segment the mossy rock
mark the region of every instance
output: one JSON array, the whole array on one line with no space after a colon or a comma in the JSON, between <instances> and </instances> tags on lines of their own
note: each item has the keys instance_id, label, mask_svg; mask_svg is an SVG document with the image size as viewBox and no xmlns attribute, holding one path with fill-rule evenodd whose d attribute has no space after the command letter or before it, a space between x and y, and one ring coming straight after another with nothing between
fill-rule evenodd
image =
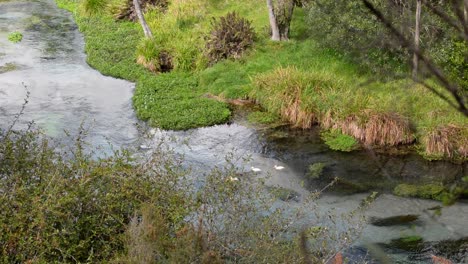
<instances>
[{"instance_id":1,"label":"mossy rock","mask_svg":"<svg viewBox=\"0 0 468 264\"><path fill-rule=\"evenodd\" d=\"M440 184L413 185L409 184L400 184L394 188L394 194L396 195L406 197L414 197L427 199L442 200L447 193L444 186Z\"/></svg>"}]
</instances>

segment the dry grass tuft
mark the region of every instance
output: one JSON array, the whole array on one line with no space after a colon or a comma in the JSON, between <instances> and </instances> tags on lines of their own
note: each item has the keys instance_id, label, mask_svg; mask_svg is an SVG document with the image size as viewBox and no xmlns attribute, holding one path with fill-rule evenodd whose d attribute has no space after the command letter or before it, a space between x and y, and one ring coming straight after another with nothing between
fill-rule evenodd
<instances>
[{"instance_id":1,"label":"dry grass tuft","mask_svg":"<svg viewBox=\"0 0 468 264\"><path fill-rule=\"evenodd\" d=\"M353 115L349 116L343 120L334 120L329 112L321 119L321 124L324 129L339 129L345 134L352 136L364 144L369 146L373 145L382 146L394 146L404 144L410 144L414 142L414 137L409 120L394 113L372 113L371 111L367 111L360 115Z\"/></svg>"},{"instance_id":2,"label":"dry grass tuft","mask_svg":"<svg viewBox=\"0 0 468 264\"><path fill-rule=\"evenodd\" d=\"M461 127L453 125L449 125L445 127L440 127L427 134L423 139L423 143L425 147L425 154L434 157L440 157L457 158L468 159L468 127Z\"/></svg>"}]
</instances>

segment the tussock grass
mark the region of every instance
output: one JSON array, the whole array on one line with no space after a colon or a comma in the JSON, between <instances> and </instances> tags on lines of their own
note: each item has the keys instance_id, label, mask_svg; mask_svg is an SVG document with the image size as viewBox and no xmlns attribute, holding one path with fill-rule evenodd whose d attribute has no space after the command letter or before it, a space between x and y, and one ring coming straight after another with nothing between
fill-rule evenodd
<instances>
[{"instance_id":1,"label":"tussock grass","mask_svg":"<svg viewBox=\"0 0 468 264\"><path fill-rule=\"evenodd\" d=\"M424 149L424 153L427 157L431 159L450 158L455 158L465 160L468 158L468 127L461 127L453 125L446 125L448 126L439 127L424 136L423 141Z\"/></svg>"}]
</instances>

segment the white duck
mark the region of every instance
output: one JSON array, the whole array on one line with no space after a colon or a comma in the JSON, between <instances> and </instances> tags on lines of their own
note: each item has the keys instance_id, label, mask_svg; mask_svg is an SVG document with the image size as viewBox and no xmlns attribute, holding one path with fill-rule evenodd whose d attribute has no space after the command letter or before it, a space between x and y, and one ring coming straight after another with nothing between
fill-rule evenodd
<instances>
[{"instance_id":1,"label":"white duck","mask_svg":"<svg viewBox=\"0 0 468 264\"><path fill-rule=\"evenodd\" d=\"M260 172L261 170L262 169L258 168L252 166L251 169L253 172Z\"/></svg>"},{"instance_id":2,"label":"white duck","mask_svg":"<svg viewBox=\"0 0 468 264\"><path fill-rule=\"evenodd\" d=\"M286 167L275 165L274 165L274 168L277 170L282 170Z\"/></svg>"}]
</instances>

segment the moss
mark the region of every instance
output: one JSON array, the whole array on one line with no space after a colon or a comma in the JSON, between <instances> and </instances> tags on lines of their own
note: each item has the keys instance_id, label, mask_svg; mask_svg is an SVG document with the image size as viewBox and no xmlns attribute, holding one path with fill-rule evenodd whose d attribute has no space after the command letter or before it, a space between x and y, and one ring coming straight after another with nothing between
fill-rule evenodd
<instances>
[{"instance_id":1,"label":"moss","mask_svg":"<svg viewBox=\"0 0 468 264\"><path fill-rule=\"evenodd\" d=\"M8 40L14 43L16 43L21 42L23 38L23 34L17 31L9 33L8 38Z\"/></svg>"},{"instance_id":2,"label":"moss","mask_svg":"<svg viewBox=\"0 0 468 264\"><path fill-rule=\"evenodd\" d=\"M390 246L396 248L409 251L419 250L423 248L424 247L423 242L423 238L419 236L407 236L396 239L395 239L390 242Z\"/></svg>"},{"instance_id":3,"label":"moss","mask_svg":"<svg viewBox=\"0 0 468 264\"><path fill-rule=\"evenodd\" d=\"M439 184L412 185L410 184L400 184L395 187L394 192L395 195L406 197L413 197L438 200L442 201L447 194L446 190L443 185Z\"/></svg>"},{"instance_id":4,"label":"moss","mask_svg":"<svg viewBox=\"0 0 468 264\"><path fill-rule=\"evenodd\" d=\"M337 130L333 130L329 131L326 131L321 134L321 137L330 148L330 149L339 151L348 152L349 152L358 148L358 142L352 137L348 135L341 133L341 131Z\"/></svg>"}]
</instances>

